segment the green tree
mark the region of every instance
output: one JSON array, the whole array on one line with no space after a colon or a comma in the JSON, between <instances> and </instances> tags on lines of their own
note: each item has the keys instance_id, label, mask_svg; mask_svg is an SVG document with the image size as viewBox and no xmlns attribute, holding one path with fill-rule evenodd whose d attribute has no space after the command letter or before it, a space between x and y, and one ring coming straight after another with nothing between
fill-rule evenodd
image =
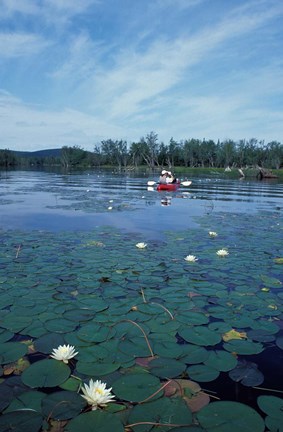
<instances>
[{"instance_id":1,"label":"green tree","mask_svg":"<svg viewBox=\"0 0 283 432\"><path fill-rule=\"evenodd\" d=\"M122 168L122 166L126 167L127 165L128 159L128 155L127 142L122 140L118 141L113 141L112 139L108 139L108 140L101 141L101 149L103 154L105 154L109 161L111 165L118 165L120 171Z\"/></svg>"},{"instance_id":2,"label":"green tree","mask_svg":"<svg viewBox=\"0 0 283 432\"><path fill-rule=\"evenodd\" d=\"M158 155L159 157L159 149L158 136L155 132L151 131L144 139L142 136L141 140L142 156L145 162L148 166L149 168L154 169L155 165L159 166Z\"/></svg>"},{"instance_id":3,"label":"green tree","mask_svg":"<svg viewBox=\"0 0 283 432\"><path fill-rule=\"evenodd\" d=\"M5 168L15 166L17 163L17 159L14 152L8 149L3 149L5 150L0 150L0 166L7 167Z\"/></svg>"},{"instance_id":4,"label":"green tree","mask_svg":"<svg viewBox=\"0 0 283 432\"><path fill-rule=\"evenodd\" d=\"M267 166L271 168L280 169L280 168L283 164L283 145L277 141L273 141L269 143L268 143L265 150L266 162Z\"/></svg>"}]
</instances>

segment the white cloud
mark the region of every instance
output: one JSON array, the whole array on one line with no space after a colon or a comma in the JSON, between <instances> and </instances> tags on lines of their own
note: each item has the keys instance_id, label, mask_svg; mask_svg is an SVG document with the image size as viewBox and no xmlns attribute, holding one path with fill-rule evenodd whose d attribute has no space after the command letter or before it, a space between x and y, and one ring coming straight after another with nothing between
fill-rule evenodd
<instances>
[{"instance_id":1,"label":"white cloud","mask_svg":"<svg viewBox=\"0 0 283 432\"><path fill-rule=\"evenodd\" d=\"M0 33L0 59L19 59L19 77L28 82L24 74L35 60L37 69L33 76L40 79L35 83L38 89L43 82L42 91L50 108L45 108L40 98L32 99L33 83L30 83L30 100L39 100L41 105L29 105L20 99L16 101L2 94L1 122L10 148L15 147L20 136L21 143L34 148L77 144L87 148L102 139L110 138L134 140L154 129L165 143L172 137L180 139L192 136L216 139L224 137L239 138L254 136L256 131L260 139L280 139L282 115L277 100L282 80L282 62L271 53L266 52L269 46L279 48L272 24L283 15L283 3L271 0L237 2L236 6L227 6L221 15L205 0L178 0L176 15L183 13L193 18L194 7L213 8L213 19L206 8L199 27L191 22L162 31L161 25L155 33L154 20L161 22L167 6L173 8L175 1L169 0L149 2L144 16L134 15L127 29L133 37L124 42L125 34L111 33L112 28L103 26L108 17L108 10L101 7L100 12L104 14L100 31L95 26L98 22L94 11L98 2L90 0L78 2L63 0L47 0L37 3L41 9L31 7L35 3L27 0L20 2L5 0L4 5L10 5L10 13L29 14L36 21L48 23L47 27L55 26L58 32L48 33L38 33L38 25L33 33ZM94 27L84 27L84 19L70 31L70 23L76 24L75 17L88 12L93 13ZM46 55L35 58L24 67L22 56L41 54L43 49ZM153 17L153 22L147 22L152 7L160 8L160 15ZM261 53L267 53L267 58L262 61Z\"/></svg>"},{"instance_id":2,"label":"white cloud","mask_svg":"<svg viewBox=\"0 0 283 432\"><path fill-rule=\"evenodd\" d=\"M17 58L38 54L40 52L48 46L48 42L38 35L34 35L29 33L0 33L0 59Z\"/></svg>"},{"instance_id":3,"label":"white cloud","mask_svg":"<svg viewBox=\"0 0 283 432\"><path fill-rule=\"evenodd\" d=\"M38 106L27 105L17 98L5 92L0 92L1 139L2 143L1 148L6 147L12 150L16 149L21 150L36 150L40 148L59 148L65 145L71 146L78 145L86 149L92 150L95 144L106 137L113 136L121 136L122 132L119 128L111 125L102 120L75 110L67 109L59 111L47 111ZM108 135L104 132L107 131Z\"/></svg>"},{"instance_id":4,"label":"white cloud","mask_svg":"<svg viewBox=\"0 0 283 432\"><path fill-rule=\"evenodd\" d=\"M155 40L145 52L138 52L132 44L126 49L118 53L114 60L114 66L109 70L103 68L87 82L92 107L100 109L103 107L109 118L114 120L119 118L132 117L148 107L149 111L152 101L160 95L170 91L181 82L186 89L186 83L190 85L190 68L199 64L222 50L227 53L230 49L230 42L235 39L243 37L247 32L253 31L268 19L272 19L278 12L278 8L269 11L267 15L252 12L249 17L233 13L233 19L230 17L226 20L200 31L193 36L185 36L170 40L163 39Z\"/></svg>"},{"instance_id":5,"label":"white cloud","mask_svg":"<svg viewBox=\"0 0 283 432\"><path fill-rule=\"evenodd\" d=\"M40 9L39 7L34 0L20 0L22 1L14 0L2 0L1 2L0 15L0 19L6 19L13 16L14 14L18 13L26 15L36 15L40 13Z\"/></svg>"}]
</instances>

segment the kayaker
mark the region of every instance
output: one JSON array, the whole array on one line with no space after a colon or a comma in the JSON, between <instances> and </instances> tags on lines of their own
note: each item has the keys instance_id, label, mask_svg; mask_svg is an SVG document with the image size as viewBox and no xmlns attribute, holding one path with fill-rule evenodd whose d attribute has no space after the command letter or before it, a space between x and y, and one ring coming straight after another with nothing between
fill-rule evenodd
<instances>
[{"instance_id":1,"label":"kayaker","mask_svg":"<svg viewBox=\"0 0 283 432\"><path fill-rule=\"evenodd\" d=\"M159 178L159 183L162 184L167 184L168 180L167 182L167 176L168 172L166 170L162 170L161 173L160 177Z\"/></svg>"},{"instance_id":2,"label":"kayaker","mask_svg":"<svg viewBox=\"0 0 283 432\"><path fill-rule=\"evenodd\" d=\"M168 171L167 174L166 184L167 183L174 183L176 182L176 178L175 177L172 173L173 172Z\"/></svg>"}]
</instances>

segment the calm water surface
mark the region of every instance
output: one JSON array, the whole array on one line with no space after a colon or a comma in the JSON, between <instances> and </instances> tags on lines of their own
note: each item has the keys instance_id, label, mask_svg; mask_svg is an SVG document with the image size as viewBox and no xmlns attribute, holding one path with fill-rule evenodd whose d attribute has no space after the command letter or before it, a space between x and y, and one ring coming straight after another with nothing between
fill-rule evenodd
<instances>
[{"instance_id":1,"label":"calm water surface","mask_svg":"<svg viewBox=\"0 0 283 432\"><path fill-rule=\"evenodd\" d=\"M282 213L283 184L276 181L230 180L223 178L194 178L191 187L182 187L175 193L158 192L154 188L148 188L147 180L158 180L153 176L130 176L105 173L87 172L75 174L65 174L36 171L16 171L2 172L0 179L0 229L35 229L56 231L65 230L87 230L102 225L109 225L130 231L141 233L147 238L160 238L164 230L181 230L189 227L196 228L200 216L224 212L254 215L264 211Z\"/></svg>"}]
</instances>

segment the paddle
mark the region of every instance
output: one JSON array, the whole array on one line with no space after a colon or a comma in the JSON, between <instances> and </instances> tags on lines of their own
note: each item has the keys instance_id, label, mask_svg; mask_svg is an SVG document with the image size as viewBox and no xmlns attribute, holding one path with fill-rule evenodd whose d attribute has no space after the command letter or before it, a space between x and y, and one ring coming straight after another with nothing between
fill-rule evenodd
<instances>
[{"instance_id":1,"label":"paddle","mask_svg":"<svg viewBox=\"0 0 283 432\"><path fill-rule=\"evenodd\" d=\"M179 183L183 186L189 187L187 186L190 186L192 183L192 181L183 181ZM152 186L156 184L158 184L158 182L152 181L148 181L147 184L148 186ZM168 184L170 184L169 182ZM172 184L174 184L173 182Z\"/></svg>"}]
</instances>

